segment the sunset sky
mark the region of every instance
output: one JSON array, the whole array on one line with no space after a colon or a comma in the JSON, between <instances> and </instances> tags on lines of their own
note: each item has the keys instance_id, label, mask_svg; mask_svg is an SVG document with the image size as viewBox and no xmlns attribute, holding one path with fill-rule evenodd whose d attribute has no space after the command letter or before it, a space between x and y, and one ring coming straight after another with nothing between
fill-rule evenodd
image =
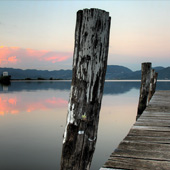
<instances>
[{"instance_id":1,"label":"sunset sky","mask_svg":"<svg viewBox=\"0 0 170 170\"><path fill-rule=\"evenodd\" d=\"M74 37L76 18L76 12L81 9L88 8L99 8L108 11L112 19L111 21L110 42L108 65L122 65L128 67L133 70L139 70L142 62L152 62L154 66L162 66L166 67L170 66L170 1L158 0L160 1L148 0L143 1L138 0L134 1L126 0L117 0L103 1L105 0L92 1L88 0L84 1L76 1L72 0L68 1L64 0L45 1L38 0L34 1L0 1L0 67L7 67L27 69L55 70L62 69L70 69L72 66L72 59L74 47Z\"/></svg>"}]
</instances>

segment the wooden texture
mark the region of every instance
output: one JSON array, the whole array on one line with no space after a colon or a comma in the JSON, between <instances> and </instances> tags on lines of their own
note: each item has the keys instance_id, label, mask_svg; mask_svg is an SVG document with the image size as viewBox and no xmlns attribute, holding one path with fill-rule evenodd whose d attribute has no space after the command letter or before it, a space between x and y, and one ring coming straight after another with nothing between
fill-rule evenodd
<instances>
[{"instance_id":1,"label":"wooden texture","mask_svg":"<svg viewBox=\"0 0 170 170\"><path fill-rule=\"evenodd\" d=\"M141 74L142 72L141 78L141 82L140 93L138 107L137 115L137 119L138 119L145 109L147 105L148 99L149 90L150 86L151 72L151 63L142 63L141 68Z\"/></svg>"},{"instance_id":2,"label":"wooden texture","mask_svg":"<svg viewBox=\"0 0 170 170\"><path fill-rule=\"evenodd\" d=\"M148 103L150 101L155 91L154 87L157 87L153 85L155 85L154 81L155 71L154 69L151 69L151 72L150 85L148 97Z\"/></svg>"},{"instance_id":3,"label":"wooden texture","mask_svg":"<svg viewBox=\"0 0 170 170\"><path fill-rule=\"evenodd\" d=\"M107 170L107 168L110 170L118 169L139 170L170 170L170 91L157 91L152 98L148 106L143 113L130 130L128 134L124 139L119 145L117 149L113 152L107 162L103 166L100 170Z\"/></svg>"},{"instance_id":4,"label":"wooden texture","mask_svg":"<svg viewBox=\"0 0 170 170\"><path fill-rule=\"evenodd\" d=\"M156 90L156 86L157 82L158 74L157 72L154 72L154 79L153 86L152 97L153 95L154 94Z\"/></svg>"},{"instance_id":5,"label":"wooden texture","mask_svg":"<svg viewBox=\"0 0 170 170\"><path fill-rule=\"evenodd\" d=\"M109 13L105 11L97 9L85 9L77 12L77 18L75 34L75 44L73 60L73 74L71 87L71 91L69 100L67 120L64 134L62 154L61 161L61 170L89 170L96 143L99 117L104 85L107 63L109 42L110 20Z\"/></svg>"}]
</instances>

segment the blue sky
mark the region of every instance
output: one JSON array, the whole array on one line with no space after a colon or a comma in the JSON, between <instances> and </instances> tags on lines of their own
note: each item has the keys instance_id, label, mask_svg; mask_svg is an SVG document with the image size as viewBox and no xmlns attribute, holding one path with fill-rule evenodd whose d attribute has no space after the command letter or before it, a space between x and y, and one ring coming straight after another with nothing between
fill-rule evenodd
<instances>
[{"instance_id":1,"label":"blue sky","mask_svg":"<svg viewBox=\"0 0 170 170\"><path fill-rule=\"evenodd\" d=\"M170 50L169 46L170 42L170 1L159 1L147 0L143 1L115 0L106 1L102 0L94 1L47 1L38 1L0 1L0 67L9 67L27 69L29 68L54 70L71 68L72 64L72 58L74 47L74 37L76 17L76 12L81 9L88 8L99 8L108 11L111 17L110 43L108 65L121 65L126 66L133 70L139 70L142 62L152 62L154 67L159 65L165 67L169 66L170 60Z\"/></svg>"}]
</instances>

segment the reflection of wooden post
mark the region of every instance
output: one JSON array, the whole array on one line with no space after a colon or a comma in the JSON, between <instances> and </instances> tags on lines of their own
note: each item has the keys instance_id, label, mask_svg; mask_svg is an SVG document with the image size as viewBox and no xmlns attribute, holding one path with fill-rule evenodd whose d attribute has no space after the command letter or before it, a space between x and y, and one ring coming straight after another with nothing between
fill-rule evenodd
<instances>
[{"instance_id":1,"label":"reflection of wooden post","mask_svg":"<svg viewBox=\"0 0 170 170\"><path fill-rule=\"evenodd\" d=\"M72 79L71 92L69 101L68 110L67 121L64 136L62 153L61 162L61 170L88 170L90 167L93 154L95 147L97 136L98 124L99 118L99 114L103 92L104 83L107 63L109 40L110 20L109 13L102 10L96 9L86 9L82 11L78 11L77 15L77 19L75 35L75 44L73 62L73 75Z\"/></svg>"},{"instance_id":2,"label":"reflection of wooden post","mask_svg":"<svg viewBox=\"0 0 170 170\"><path fill-rule=\"evenodd\" d=\"M153 93L154 88L153 90L154 83L154 80L155 70L153 69L151 69L151 72L150 85L148 98L148 102L151 100Z\"/></svg>"},{"instance_id":3,"label":"reflection of wooden post","mask_svg":"<svg viewBox=\"0 0 170 170\"><path fill-rule=\"evenodd\" d=\"M150 83L151 67L151 63L142 63L142 68L141 72L142 74L141 83L140 94L138 107L137 118L142 114L145 108L146 108L148 95L149 91Z\"/></svg>"}]
</instances>

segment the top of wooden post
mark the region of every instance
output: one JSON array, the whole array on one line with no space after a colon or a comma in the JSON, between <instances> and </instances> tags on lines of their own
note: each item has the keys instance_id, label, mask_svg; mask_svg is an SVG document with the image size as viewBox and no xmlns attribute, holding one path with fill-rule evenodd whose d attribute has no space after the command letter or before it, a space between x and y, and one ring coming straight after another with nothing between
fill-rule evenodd
<instances>
[{"instance_id":1,"label":"top of wooden post","mask_svg":"<svg viewBox=\"0 0 170 170\"><path fill-rule=\"evenodd\" d=\"M145 66L151 66L153 64L150 62L144 62L140 65Z\"/></svg>"},{"instance_id":2,"label":"top of wooden post","mask_svg":"<svg viewBox=\"0 0 170 170\"><path fill-rule=\"evenodd\" d=\"M109 12L106 11L101 9L95 8L91 8L89 9L85 8L85 9L80 10L76 13L80 13L88 11L94 12L95 11L99 11L104 13L108 13L109 16Z\"/></svg>"},{"instance_id":3,"label":"top of wooden post","mask_svg":"<svg viewBox=\"0 0 170 170\"><path fill-rule=\"evenodd\" d=\"M153 64L150 62L144 62L141 64Z\"/></svg>"}]
</instances>

